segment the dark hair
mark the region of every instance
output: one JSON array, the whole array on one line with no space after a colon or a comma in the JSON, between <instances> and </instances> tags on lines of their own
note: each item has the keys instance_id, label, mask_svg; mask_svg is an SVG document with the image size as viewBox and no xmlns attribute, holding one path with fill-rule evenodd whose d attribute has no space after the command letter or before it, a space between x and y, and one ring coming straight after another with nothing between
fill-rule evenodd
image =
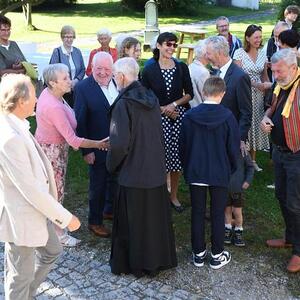
<instances>
[{"instance_id":1,"label":"dark hair","mask_svg":"<svg viewBox=\"0 0 300 300\"><path fill-rule=\"evenodd\" d=\"M278 39L279 39L281 43L286 45L290 48L294 48L298 46L299 40L299 34L295 31L291 29L283 31L279 34Z\"/></svg>"},{"instance_id":2,"label":"dark hair","mask_svg":"<svg viewBox=\"0 0 300 300\"><path fill-rule=\"evenodd\" d=\"M295 5L290 5L288 6L287 6L284 12L284 16L286 16L286 14L293 13L299 15L300 11L299 6Z\"/></svg>"},{"instance_id":3,"label":"dark hair","mask_svg":"<svg viewBox=\"0 0 300 300\"><path fill-rule=\"evenodd\" d=\"M2 25L6 25L10 27L11 27L11 23L10 19L3 15L0 15L0 26Z\"/></svg>"},{"instance_id":4,"label":"dark hair","mask_svg":"<svg viewBox=\"0 0 300 300\"><path fill-rule=\"evenodd\" d=\"M244 47L243 47L246 52L248 52L250 49L250 44L247 40L247 36L249 38L257 31L263 32L262 31L262 27L260 26L254 25L256 24L252 24L248 26L245 32L244 39ZM261 41L260 47L262 46L262 42Z\"/></svg>"},{"instance_id":5,"label":"dark hair","mask_svg":"<svg viewBox=\"0 0 300 300\"><path fill-rule=\"evenodd\" d=\"M226 91L226 87L225 82L222 78L215 76L211 76L211 77L207 79L204 83L203 88L203 94L207 97L212 96L216 96Z\"/></svg>"},{"instance_id":6,"label":"dark hair","mask_svg":"<svg viewBox=\"0 0 300 300\"><path fill-rule=\"evenodd\" d=\"M161 46L164 42L174 41L177 42L177 36L174 34L170 32L164 32L159 35L157 39L157 44L158 42ZM157 48L156 47L153 51L153 56L155 60L158 60L159 58L159 49Z\"/></svg>"}]
</instances>

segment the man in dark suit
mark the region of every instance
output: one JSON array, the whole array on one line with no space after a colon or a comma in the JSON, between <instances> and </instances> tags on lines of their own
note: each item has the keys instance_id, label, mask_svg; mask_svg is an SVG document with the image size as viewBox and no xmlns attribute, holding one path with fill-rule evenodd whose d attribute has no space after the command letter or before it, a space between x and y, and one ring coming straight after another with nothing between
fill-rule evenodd
<instances>
[{"instance_id":1,"label":"man in dark suit","mask_svg":"<svg viewBox=\"0 0 300 300\"><path fill-rule=\"evenodd\" d=\"M248 132L251 126L252 114L251 82L249 76L239 67L233 62L229 55L229 45L225 38L221 36L213 36L206 39L206 56L213 66L219 68L219 76L226 82L226 92L221 103L226 107L230 109L238 121L241 140L241 149L243 156L246 152L246 147L245 142L248 136Z\"/></svg>"},{"instance_id":2,"label":"man in dark suit","mask_svg":"<svg viewBox=\"0 0 300 300\"><path fill-rule=\"evenodd\" d=\"M111 105L114 101L118 94L117 89L112 79L112 71L113 61L111 55L105 52L99 52L93 57L92 68L92 75L77 84L74 91L75 95L75 104L74 109L76 114L77 124L77 132L78 136L91 139L97 139L106 138L109 134L109 122L108 113ZM88 228L98 236L103 237L107 237L111 234L107 228L103 226L103 216L105 200L108 193L108 175L105 164L106 160L106 152L96 149L82 149L84 159L89 166L89 205Z\"/></svg>"}]
</instances>

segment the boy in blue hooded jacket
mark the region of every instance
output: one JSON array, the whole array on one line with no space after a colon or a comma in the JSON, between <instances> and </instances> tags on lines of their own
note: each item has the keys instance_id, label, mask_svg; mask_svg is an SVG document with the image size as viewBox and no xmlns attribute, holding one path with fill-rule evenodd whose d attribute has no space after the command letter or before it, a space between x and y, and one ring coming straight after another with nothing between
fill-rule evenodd
<instances>
[{"instance_id":1,"label":"boy in blue hooded jacket","mask_svg":"<svg viewBox=\"0 0 300 300\"><path fill-rule=\"evenodd\" d=\"M210 267L213 269L218 269L230 262L231 256L229 252L224 250L224 211L227 203L228 187L231 174L236 170L236 163L239 152L240 138L238 126L237 122L230 110L221 105L219 105L225 93L226 86L224 81L218 77L211 77L204 82L203 91L205 99L203 103L187 112L183 120L180 138L180 154L183 165L185 182L189 184L192 208L192 224L191 233L193 256L193 262L195 266L200 267L204 265L204 261L207 255L205 239L205 218L207 191L209 191L211 202L210 208L211 220L211 250Z\"/></svg>"}]
</instances>

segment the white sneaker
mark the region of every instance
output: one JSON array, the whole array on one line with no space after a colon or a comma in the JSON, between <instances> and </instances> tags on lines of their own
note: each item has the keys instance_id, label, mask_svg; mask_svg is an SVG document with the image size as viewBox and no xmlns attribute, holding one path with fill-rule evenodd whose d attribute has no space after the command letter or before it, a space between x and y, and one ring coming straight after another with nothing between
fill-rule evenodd
<instances>
[{"instance_id":1,"label":"white sneaker","mask_svg":"<svg viewBox=\"0 0 300 300\"><path fill-rule=\"evenodd\" d=\"M253 165L256 172L260 172L264 170L263 169L259 167L257 163L255 163L257 162L253 160Z\"/></svg>"},{"instance_id":2,"label":"white sneaker","mask_svg":"<svg viewBox=\"0 0 300 300\"><path fill-rule=\"evenodd\" d=\"M80 244L81 242L82 241L78 239L67 234L65 235L64 235L60 238L60 242L62 246L67 247L74 247Z\"/></svg>"},{"instance_id":3,"label":"white sneaker","mask_svg":"<svg viewBox=\"0 0 300 300\"><path fill-rule=\"evenodd\" d=\"M210 265L211 268L216 270L221 268L230 262L231 258L231 256L229 252L224 250L222 253L215 255L211 254Z\"/></svg>"},{"instance_id":4,"label":"white sneaker","mask_svg":"<svg viewBox=\"0 0 300 300\"><path fill-rule=\"evenodd\" d=\"M275 189L275 184L271 184L266 186L268 187L266 188L271 189Z\"/></svg>"},{"instance_id":5,"label":"white sneaker","mask_svg":"<svg viewBox=\"0 0 300 300\"><path fill-rule=\"evenodd\" d=\"M200 267L204 266L204 262L207 255L207 250L203 250L205 251L201 252L198 254L193 253L193 264L198 267Z\"/></svg>"}]
</instances>

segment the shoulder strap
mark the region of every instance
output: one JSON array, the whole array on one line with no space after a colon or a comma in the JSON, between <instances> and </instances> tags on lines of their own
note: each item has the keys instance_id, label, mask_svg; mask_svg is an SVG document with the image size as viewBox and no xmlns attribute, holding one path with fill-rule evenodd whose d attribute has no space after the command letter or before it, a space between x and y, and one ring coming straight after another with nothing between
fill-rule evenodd
<instances>
[{"instance_id":1,"label":"shoulder strap","mask_svg":"<svg viewBox=\"0 0 300 300\"><path fill-rule=\"evenodd\" d=\"M61 55L59 47L57 48L56 48L58 53L58 57L59 63L63 62L61 60Z\"/></svg>"}]
</instances>

